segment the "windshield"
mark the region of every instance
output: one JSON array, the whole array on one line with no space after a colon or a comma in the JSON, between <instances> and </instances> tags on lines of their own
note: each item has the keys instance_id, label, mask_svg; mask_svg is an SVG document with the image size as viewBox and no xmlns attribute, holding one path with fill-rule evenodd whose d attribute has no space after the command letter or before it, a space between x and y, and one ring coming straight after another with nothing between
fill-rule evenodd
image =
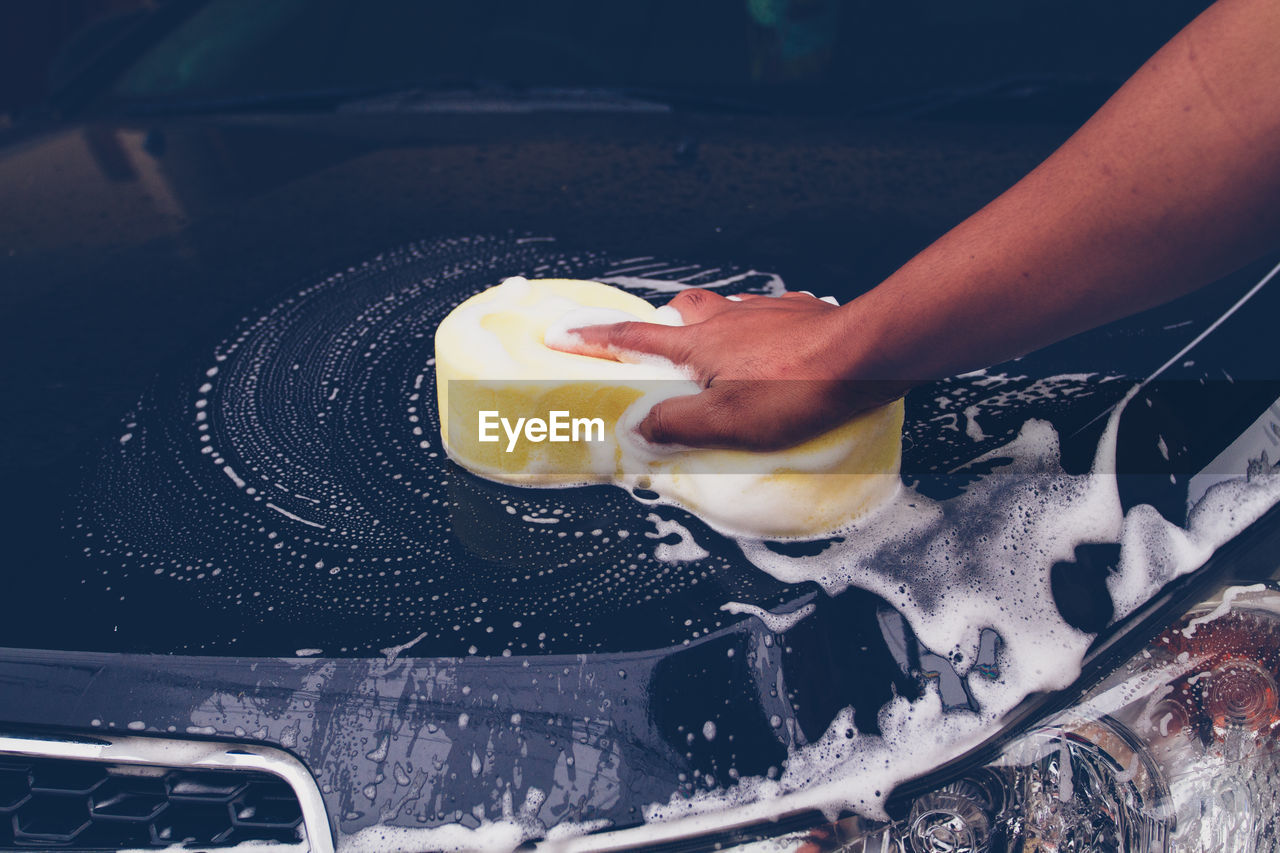
<instances>
[{"instance_id":1,"label":"windshield","mask_svg":"<svg viewBox=\"0 0 1280 853\"><path fill-rule=\"evenodd\" d=\"M466 3L323 0L213 0L199 5L165 35L142 50L110 87L109 98L125 102L231 101L284 95L487 87L581 87L639 90L670 96L716 95L775 108L854 112L927 104L940 93L1004 101L1051 96L1050 117L1083 119L1142 59L1191 15L1193 3L1176 3L1140 18L1086 5L1075 9L1070 25L1044 16L1030 21L1013 4L985 3L985 10L911 9L827 0L718 0L691 4L660 0L603 4L566 0L531 4L502 0Z\"/></svg>"},{"instance_id":2,"label":"windshield","mask_svg":"<svg viewBox=\"0 0 1280 853\"><path fill-rule=\"evenodd\" d=\"M764 3L754 13L742 4L723 0L691 6L674 3L613 4L476 2L467 4L374 2L356 5L340 0L275 0L217 0L202 7L145 55L114 87L115 94L127 97L238 95L305 88L346 88L495 81L533 85L570 85L740 88L769 75L768 43L762 36L789 25L780 20L751 28L751 20L770 17ZM826 4L813 19L796 23L785 53L771 58L800 72L803 65L818 72L829 66L841 16L838 4Z\"/></svg>"}]
</instances>

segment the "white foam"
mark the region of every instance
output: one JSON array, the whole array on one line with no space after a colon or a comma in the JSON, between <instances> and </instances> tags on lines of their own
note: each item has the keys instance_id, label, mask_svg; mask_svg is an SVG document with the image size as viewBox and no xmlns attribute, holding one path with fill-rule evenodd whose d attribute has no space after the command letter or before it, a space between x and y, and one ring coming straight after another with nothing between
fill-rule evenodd
<instances>
[{"instance_id":1,"label":"white foam","mask_svg":"<svg viewBox=\"0 0 1280 853\"><path fill-rule=\"evenodd\" d=\"M576 334L577 330L586 327L636 321L637 317L626 312L612 309L591 307L575 307L565 312L549 326L544 334L544 343L553 349L564 350L571 349L580 341L580 337Z\"/></svg>"},{"instance_id":2,"label":"white foam","mask_svg":"<svg viewBox=\"0 0 1280 853\"><path fill-rule=\"evenodd\" d=\"M1058 611L1050 587L1050 571L1056 563L1071 563L1079 544L1119 542L1121 549L1119 568L1107 581L1119 619L1172 579L1197 568L1222 544L1280 500L1280 477L1267 466L1211 488L1191 513L1187 529L1174 526L1147 505L1122 513L1115 473L1115 444L1118 419L1133 392L1112 412L1089 473L1072 475L1061 467L1057 432L1046 421L1027 421L1015 440L972 463L997 466L955 498L939 502L905 488L874 514L853 524L817 556L784 556L757 539L740 538L737 545L754 565L786 583L815 582L830 596L855 586L881 596L902 614L923 646L954 661L980 710L947 712L934 685L915 701L898 696L879 711L879 735L858 734L851 707L840 712L820 739L791 751L779 778L743 777L736 786L652 805L643 811L648 822L678 821L681 832L696 832L726 821L768 819L782 810L820 809L833 817L844 809L883 819L885 799L895 786L967 751L994 731L1007 713L1032 692L1062 689L1076 679L1092 636L1069 626ZM1087 374L1041 380L984 401L984 408L1008 406L1067 393L1093 377ZM993 627L1002 637L998 678L974 670L982 630ZM731 601L721 609L767 618L781 615ZM998 388L1015 380L979 371L977 384ZM985 440L975 410L965 411L971 439ZM606 281L637 286L618 277ZM635 452L656 452L640 445Z\"/></svg>"},{"instance_id":3,"label":"white foam","mask_svg":"<svg viewBox=\"0 0 1280 853\"><path fill-rule=\"evenodd\" d=\"M773 633L785 633L814 611L816 606L811 603L786 613L774 613L752 604L731 601L721 605L720 610L735 614L747 614L755 616Z\"/></svg>"},{"instance_id":4,"label":"white foam","mask_svg":"<svg viewBox=\"0 0 1280 853\"><path fill-rule=\"evenodd\" d=\"M822 739L791 754L779 780L743 780L736 790L711 792L648 809L647 819L664 820L731 808L758 808L769 798L789 794L833 814L844 808L883 818L883 800L898 783L924 772L971 747L1029 692L1062 688L1075 679L1090 637L1067 624L1057 612L1048 581L1053 563L1071 559L1078 543L1116 541L1123 526L1114 473L1114 417L1090 473L1073 477L1060 468L1056 432L1045 422L1029 421L1014 441L983 459L1008 458L1008 464L950 501L936 502L908 490L869 519L845 531L845 537L814 557L786 557L758 542L740 541L744 555L759 567L786 582L815 581L832 596L854 585L882 596L903 614L921 643L942 655L959 655L956 671L966 676L976 660L981 629L996 628L1004 640L999 681L973 676L968 683L982 710L976 713L946 713L934 688L913 703L900 696L880 711L881 736L856 734L851 709L841 712Z\"/></svg>"},{"instance_id":5,"label":"white foam","mask_svg":"<svg viewBox=\"0 0 1280 853\"><path fill-rule=\"evenodd\" d=\"M739 540L743 552L755 565L786 582L814 581L832 596L854 585L882 596L903 614L922 645L955 660L981 710L974 712L945 712L937 690L931 686L917 701L897 697L879 711L880 735L858 734L851 707L841 711L821 739L792 751L779 778L743 777L737 786L655 804L644 810L647 821L681 820L681 831L696 831L722 820L765 819L776 813L784 796L786 809L818 808L833 816L844 808L883 819L883 802L894 787L973 747L998 726L1001 718L1031 692L1064 688L1076 678L1091 636L1068 625L1058 613L1049 585L1050 568L1057 562L1072 560L1080 543L1121 541L1122 533L1146 529L1142 520L1150 509L1138 509L1123 518L1114 474L1118 408L1112 416L1088 474L1070 475L1061 468L1057 435L1047 422L1028 421L1014 441L979 458L976 464L1004 462L952 500L934 501L907 489L873 516L847 528L842 538L814 557L783 556L759 541ZM1003 640L998 680L972 670L982 628L996 628ZM1255 485L1248 513L1238 510L1238 489L1209 514L1218 520L1225 507L1240 528L1280 495L1280 484L1266 491ZM763 619L776 615L731 602L723 608L731 612L754 612ZM1149 576L1132 586L1149 596L1159 584ZM813 605L786 616L803 618ZM1132 551L1135 542L1122 540L1122 549ZM1200 525L1224 533L1218 523ZM1191 566L1185 554L1176 565Z\"/></svg>"},{"instance_id":6,"label":"white foam","mask_svg":"<svg viewBox=\"0 0 1280 853\"><path fill-rule=\"evenodd\" d=\"M657 543L654 548L654 558L664 562L692 562L709 557L709 552L698 544L685 526L675 521L664 519L654 513L650 513L646 519L654 524L655 532L645 532L646 537L653 539L663 539L674 533L678 538L677 543Z\"/></svg>"},{"instance_id":7,"label":"white foam","mask_svg":"<svg viewBox=\"0 0 1280 853\"><path fill-rule=\"evenodd\" d=\"M678 310L669 305L664 305L657 308L652 318L652 322L663 325L675 327L684 326L684 321Z\"/></svg>"},{"instance_id":8,"label":"white foam","mask_svg":"<svg viewBox=\"0 0 1280 853\"><path fill-rule=\"evenodd\" d=\"M385 663L387 667L393 666L399 655L410 649L422 640L428 636L429 632L423 632L414 638L404 643L379 650L385 656Z\"/></svg>"},{"instance_id":9,"label":"white foam","mask_svg":"<svg viewBox=\"0 0 1280 853\"><path fill-rule=\"evenodd\" d=\"M981 710L976 713L945 712L935 687L913 703L899 696L879 712L879 736L857 734L850 708L839 714L821 739L790 754L780 779L743 779L736 790L714 791L648 808L649 821L681 820L685 832L719 821L729 809L733 820L766 818L784 806L774 800L786 796L785 809L819 808L832 816L844 808L884 819L883 800L895 786L971 749L998 726L1002 717L1033 691L1062 688L1074 681L1091 637L1065 624L1049 591L1049 571L1056 562L1070 559L1077 544L1120 540L1120 569L1110 580L1119 618L1175 577L1196 569L1220 546L1280 500L1280 473L1256 467L1251 476L1215 486L1192 511L1188 531L1170 524L1148 506L1135 507L1122 519L1114 475L1115 435L1121 406L1113 413L1089 474L1075 476L1064 473L1057 462L1056 436L1046 423L1029 422L1014 443L986 457L1009 457L1010 466L979 481L960 497L939 504L909 492L817 558L788 558L746 541L740 544L754 563L787 581L816 580L832 595L852 584L878 593L901 611L922 643L935 652L962 654L958 666ZM998 681L971 673L981 628L996 628L1003 640ZM1179 664L1191 672L1200 662L1188 660Z\"/></svg>"},{"instance_id":10,"label":"white foam","mask_svg":"<svg viewBox=\"0 0 1280 853\"><path fill-rule=\"evenodd\" d=\"M355 851L376 851L380 853L418 853L428 850L444 853L474 853L480 851L510 851L520 845L530 835L518 824L506 821L494 821L472 829L456 824L446 824L430 829L383 826L372 826L339 839L339 849L351 853Z\"/></svg>"},{"instance_id":11,"label":"white foam","mask_svg":"<svg viewBox=\"0 0 1280 853\"><path fill-rule=\"evenodd\" d=\"M456 823L427 828L371 826L351 834L339 835L337 848L344 853L418 853L429 850L441 853L492 853L496 851L511 851L529 839L542 838L551 843L563 841L609 827L610 821L601 819L578 822L564 821L557 823L548 830L539 816L547 795L539 788L530 786L526 791L524 801L517 812L509 793L502 798L500 819L486 820L481 809L478 813L479 825L472 829Z\"/></svg>"},{"instance_id":12,"label":"white foam","mask_svg":"<svg viewBox=\"0 0 1280 853\"><path fill-rule=\"evenodd\" d=\"M694 287L702 289L716 289L760 277L766 277L767 283L763 289L771 295L780 295L787 291L780 277L775 274L751 270L743 273L711 281L692 283L674 279L663 279L641 276L615 275L599 278L599 281L620 286L632 290L644 290L654 293L676 293ZM679 270L651 270L649 275L674 272Z\"/></svg>"},{"instance_id":13,"label":"white foam","mask_svg":"<svg viewBox=\"0 0 1280 853\"><path fill-rule=\"evenodd\" d=\"M977 421L977 416L979 409L978 405L973 405L966 408L963 413L966 420L965 432L968 437L975 442L980 442L988 438Z\"/></svg>"},{"instance_id":14,"label":"white foam","mask_svg":"<svg viewBox=\"0 0 1280 853\"><path fill-rule=\"evenodd\" d=\"M607 441L592 442L575 462L586 470L564 471L562 457L549 445L530 448L516 473L493 467L479 469L447 446L445 451L473 472L507 482L548 487L609 483L631 490L643 489L658 493L672 505L690 510L719 531L731 536L746 531L782 537L818 536L893 495L899 487L896 450L901 403L871 412L826 436L780 452L760 454L649 443L637 428L657 404L676 396L697 394L701 389L688 369L656 354L609 346L614 360L583 358L572 351L581 347L580 329L646 318L679 325L681 316L671 306L651 311L583 306L567 287L553 281L544 289L523 278L513 278L466 301L448 316L437 333L437 346L464 352L470 375L498 376L519 350L531 377L542 371L566 381L579 379L632 386L640 395L605 427ZM484 324L494 314L510 315L529 325L531 316L540 318L535 346L515 347ZM807 473L858 474L845 477L805 479ZM661 548L670 559L695 559ZM864 474L866 465L878 466L879 474ZM441 425L451 423L452 413L445 413ZM609 294L607 287L599 286L597 293Z\"/></svg>"},{"instance_id":15,"label":"white foam","mask_svg":"<svg viewBox=\"0 0 1280 853\"><path fill-rule=\"evenodd\" d=\"M1266 462L1264 455L1258 465L1252 465L1246 477L1221 481L1210 487L1189 514L1187 530L1173 525L1148 506L1135 507L1126 517L1119 569L1108 577L1108 587L1115 605L1117 618L1128 614L1150 596L1151 591L1198 568L1223 544L1255 521L1280 499L1280 474Z\"/></svg>"},{"instance_id":16,"label":"white foam","mask_svg":"<svg viewBox=\"0 0 1280 853\"><path fill-rule=\"evenodd\" d=\"M1185 638L1190 639L1194 636L1199 626L1215 621L1228 613L1231 609L1236 599L1243 595L1264 591L1268 588L1266 584L1259 583L1254 585L1232 587L1225 591L1219 604L1211 611L1201 616L1191 619L1181 632Z\"/></svg>"},{"instance_id":17,"label":"white foam","mask_svg":"<svg viewBox=\"0 0 1280 853\"><path fill-rule=\"evenodd\" d=\"M302 524L321 529L325 529L325 526L319 523L299 516L269 501L265 505L265 506L284 516Z\"/></svg>"}]
</instances>

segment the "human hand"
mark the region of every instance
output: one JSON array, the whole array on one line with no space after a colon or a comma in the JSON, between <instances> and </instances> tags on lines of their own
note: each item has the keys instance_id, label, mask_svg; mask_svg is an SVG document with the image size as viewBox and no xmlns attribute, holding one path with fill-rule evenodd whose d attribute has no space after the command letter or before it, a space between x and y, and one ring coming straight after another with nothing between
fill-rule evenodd
<instances>
[{"instance_id":1,"label":"human hand","mask_svg":"<svg viewBox=\"0 0 1280 853\"><path fill-rule=\"evenodd\" d=\"M576 328L559 346L563 351L626 362L636 360L637 354L658 355L688 369L704 390L697 394L670 398L655 405L637 428L649 442L766 451L787 448L837 426L858 412L895 399L905 390L905 382L857 381L847 334L845 310L807 294L792 291L777 297L746 294L734 300L705 289L684 290L669 303L682 316L683 327L632 322Z\"/></svg>"}]
</instances>

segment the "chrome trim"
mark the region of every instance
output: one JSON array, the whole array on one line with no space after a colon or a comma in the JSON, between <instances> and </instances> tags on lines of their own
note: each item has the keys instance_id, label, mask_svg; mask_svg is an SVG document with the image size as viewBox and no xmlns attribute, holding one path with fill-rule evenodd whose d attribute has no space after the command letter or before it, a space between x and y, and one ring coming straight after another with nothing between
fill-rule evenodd
<instances>
[{"instance_id":1,"label":"chrome trim","mask_svg":"<svg viewBox=\"0 0 1280 853\"><path fill-rule=\"evenodd\" d=\"M810 812L812 808L782 809L772 815L764 817L750 809L732 808L723 811L691 815L665 822L654 822L574 837L539 841L534 844L535 853L623 853L627 851L644 851L655 845L681 842L712 841L733 832L759 828L764 839L769 837L766 829L771 823ZM813 824L815 828L823 823L819 815Z\"/></svg>"},{"instance_id":2,"label":"chrome trim","mask_svg":"<svg viewBox=\"0 0 1280 853\"><path fill-rule=\"evenodd\" d=\"M307 845L311 853L335 853L334 841L323 799L309 770L295 757L279 749L253 744L237 744L143 736L124 736L95 732L91 734L60 736L35 736L0 733L0 755L40 758L68 759L121 765L152 766L187 769L252 770L271 774L287 782L298 798Z\"/></svg>"}]
</instances>

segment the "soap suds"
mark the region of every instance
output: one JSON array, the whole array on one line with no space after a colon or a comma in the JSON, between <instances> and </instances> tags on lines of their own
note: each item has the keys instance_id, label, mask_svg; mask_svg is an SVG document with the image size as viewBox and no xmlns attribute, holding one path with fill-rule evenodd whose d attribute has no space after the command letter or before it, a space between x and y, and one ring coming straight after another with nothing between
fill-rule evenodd
<instances>
[{"instance_id":1,"label":"soap suds","mask_svg":"<svg viewBox=\"0 0 1280 853\"><path fill-rule=\"evenodd\" d=\"M685 281L676 279L658 278L679 270L658 264L652 269L645 269L646 276L624 275L614 275L602 277L597 280L644 294L674 294L692 287L707 289L716 289L732 285L761 276L768 277L769 283L762 291L771 295L780 295L787 290L781 278L774 274L751 270L739 274L718 279L701 281L697 280ZM703 270L700 275L704 276L716 270Z\"/></svg>"},{"instance_id":2,"label":"soap suds","mask_svg":"<svg viewBox=\"0 0 1280 853\"><path fill-rule=\"evenodd\" d=\"M721 610L734 614L748 614L756 617L771 631L775 633L784 633L792 628L815 610L815 604L809 603L786 613L776 613L765 610L755 605L740 602L730 601L721 606Z\"/></svg>"},{"instance_id":3,"label":"soap suds","mask_svg":"<svg viewBox=\"0 0 1280 853\"><path fill-rule=\"evenodd\" d=\"M1230 611L1235 600L1240 596L1263 591L1269 588L1264 584L1258 584L1232 587L1224 593L1222 600L1213 610L1201 616L1191 619L1181 632L1186 639L1193 638L1199 626L1215 621Z\"/></svg>"},{"instance_id":4,"label":"soap suds","mask_svg":"<svg viewBox=\"0 0 1280 853\"><path fill-rule=\"evenodd\" d=\"M210 606L274 605L314 614L320 600L374 622L391 605L436 632L384 650L389 668L410 644L422 641L423 654L446 654L482 644L496 615L460 585L450 587L457 604L413 603L380 587L380 571L435 581L437 591L465 572L469 556L440 551L448 516L417 515L417 507L453 500L457 477L438 455L422 452L404 420L404 398L429 386L434 373L423 370L422 346L444 311L425 298L454 271L415 274L377 291L380 260L369 268L338 275L252 317L213 356L223 369L201 365L182 402L183 418L158 422L153 410L108 436L107 487L88 496L83 519L87 557L113 587L133 576L205 589ZM1136 606L1168 578L1190 571L1220 544L1276 501L1280 485L1268 470L1214 487L1195 508L1187 530L1173 527L1148 508L1136 507L1124 519L1106 491L1105 445L1091 474L1073 478L1061 473L1052 429L1031 421L1011 447L987 455L1013 461L978 480L954 502L934 502L906 489L879 513L855 526L865 543L832 543L823 560L757 553L763 542L741 544L767 572L813 578L831 592L853 585L887 590L934 652L957 652L982 712L944 712L935 688L913 703L899 697L881 710L881 736L846 736L853 710L846 710L819 741L794 749L780 778L744 777L734 792L719 791L646 809L652 821L736 808L735 816L771 817L788 791L787 807L839 809L845 803L868 815L896 780L924 772L990 734L1000 708L1033 686L1071 678L1082 641L1052 616L1047 625L1063 640L1044 660L1032 661L1020 645L1027 630L1004 597L1043 605L1048 567L1082 541L1121 541L1121 568L1111 588L1119 610ZM372 828L341 838L343 849L506 848L546 834L545 824L524 820L524 811L494 809L477 830ZM1002 592L982 564L952 570L960 532L1005 571L1016 570L1028 589ZM1012 641L1002 647L997 682L972 663L980 623L993 620ZM1109 378L1035 383L1007 396L1011 413L1041 390L1063 397ZM320 324L339 330L300 371L288 372L300 360L299 331ZM662 265L636 258L636 286L656 296L707 283L644 280ZM187 512L174 524L155 529L150 494L179 495ZM324 522L323 532L287 518L247 489L280 492L281 506ZM551 509L521 497L495 513L517 525L523 512L546 518ZM335 467L335 448L369 446L350 471ZM351 641L307 636L298 642L342 655ZM998 400L977 410L988 442L1004 441L989 412ZM994 391L1015 386L1016 377L982 372L975 380ZM624 534L613 522L603 528L630 547L662 543ZM207 419L189 418L192 391L206 399ZM531 655L545 651L541 625L528 628ZM496 266L487 255L474 263L477 283ZM593 615L581 599L573 601L574 617L589 625ZM346 311L359 287L378 297ZM533 525L538 534L553 537L569 524ZM528 626L546 611L540 609L515 613ZM654 564L644 561L626 579L645 577ZM503 262L502 270L534 269L532 263ZM376 483L379 494L355 491L355 483ZM279 739L296 745L299 730L290 727ZM618 587L609 596L634 595L637 587ZM912 749L922 742L941 744L937 751ZM968 589L974 578L990 601ZM871 554L898 559L875 566ZM433 246L414 246L411 252L431 254ZM365 410L344 408L368 399Z\"/></svg>"},{"instance_id":5,"label":"soap suds","mask_svg":"<svg viewBox=\"0 0 1280 853\"><path fill-rule=\"evenodd\" d=\"M904 615L926 648L961 651L960 675L971 675L980 628L997 628L1003 641L998 679L970 676L967 682L980 707L977 713L945 712L934 684L914 703L898 696L880 710L880 735L858 734L849 708L839 714L819 741L792 752L779 779L744 778L735 789L711 791L648 808L647 821L689 819L688 832L697 828L705 815L733 810L733 819L765 818L779 808L776 798L787 794L789 809L819 808L832 818L843 808L884 820L883 801L895 786L969 750L992 732L1006 713L1032 692L1064 688L1075 679L1092 636L1069 627L1058 613L1047 584L1053 563L1070 560L1075 544L1121 541L1120 567L1109 579L1119 619L1174 578L1195 570L1219 547L1280 501L1280 474L1269 466L1213 487L1191 513L1188 531L1175 526L1144 505L1121 517L1114 473L1115 434L1122 405L1113 412L1090 474L1067 476L1056 464L1056 437L1046 424L1030 421L1016 441L998 453L1010 459L1009 467L975 484L966 494L941 505L905 491L897 506L888 507L838 545L813 559L783 557L751 543L741 543L750 559L777 576L818 581L830 594L854 584L882 595ZM988 530L983 536L959 537L960 526L969 524ZM1189 671L1199 662L1181 661Z\"/></svg>"},{"instance_id":6,"label":"soap suds","mask_svg":"<svg viewBox=\"0 0 1280 853\"><path fill-rule=\"evenodd\" d=\"M978 423L977 418L979 407L975 405L966 408L963 413L966 420L965 432L970 439L976 442L980 442L986 439L987 435L983 431Z\"/></svg>"},{"instance_id":7,"label":"soap suds","mask_svg":"<svg viewBox=\"0 0 1280 853\"><path fill-rule=\"evenodd\" d=\"M1057 435L1048 423L1030 420L1012 443L977 460L1008 462L950 501L936 502L909 490L813 557L783 556L761 542L739 541L744 554L758 567L789 583L813 580L832 596L853 585L879 594L903 614L923 646L944 654L959 653L957 673L968 677L978 656L982 628L996 628L1004 641L997 680L975 671L967 683L981 710L975 713L945 712L935 685L918 699L895 698L879 712L880 735L859 734L849 708L839 714L821 739L792 753L779 779L742 779L735 789L711 791L649 808L647 820L667 820L731 808L766 814L767 801L787 793L799 799L799 807L818 807L832 815L844 808L883 819L883 801L895 786L974 746L1005 713L1032 691L1060 689L1073 681L1092 636L1069 626L1059 615L1049 585L1049 570L1055 562L1071 560L1078 543L1116 541L1124 525L1113 471L1117 410L1099 447L1091 472L1068 476L1059 464Z\"/></svg>"},{"instance_id":8,"label":"soap suds","mask_svg":"<svg viewBox=\"0 0 1280 853\"><path fill-rule=\"evenodd\" d=\"M1121 544L1120 569L1108 577L1107 584L1119 619L1148 599L1154 590L1202 565L1222 544L1254 522L1280 500L1280 475L1262 456L1262 465L1252 466L1245 477L1221 481L1210 487L1188 515L1188 525L1185 529L1170 523L1150 506L1137 506L1126 517Z\"/></svg>"},{"instance_id":9,"label":"soap suds","mask_svg":"<svg viewBox=\"0 0 1280 853\"><path fill-rule=\"evenodd\" d=\"M632 272L716 286L722 293L762 293L779 288L776 276L674 265L645 258L623 265L602 253L566 251L555 243L479 235L426 240L393 249L277 297L242 315L223 340L201 360L165 366L163 380L146 390L104 438L63 526L90 584L128 621L145 623L145 602L173 596L198 603L201 615L173 645L176 651L238 655L244 627L281 621L299 627L272 653L292 657L297 649L321 649L331 657L367 656L428 630L414 654L440 656L590 653L614 645L618 613L632 610L635 601L696 600L695 626L659 611L643 628L645 647L664 647L718 628L727 617L704 579L708 571L729 571L736 555L723 549L698 562L654 564L653 542L634 534L650 525L624 490L507 495L457 469L433 437L441 429L433 400L438 367L431 355L431 339L445 315L504 273L586 279ZM748 601L767 584L764 578L734 593ZM560 523L524 522L521 516L562 518ZM398 621L397 635L386 636L388 612ZM553 514L576 506L576 518Z\"/></svg>"},{"instance_id":10,"label":"soap suds","mask_svg":"<svg viewBox=\"0 0 1280 853\"><path fill-rule=\"evenodd\" d=\"M685 369L657 355L608 345L613 359L583 357L579 329L636 320L663 319L663 309L654 309L632 294L593 280L530 280L515 276L466 300L441 322L436 333L440 418L446 450L454 461L479 476L514 485L549 488L605 483L656 493L664 501L687 510L721 533L732 535L746 531L775 538L813 538L866 513L898 491L903 402L897 401L867 412L811 440L778 452L756 453L650 444L637 429L654 407L674 397L695 394L702 390ZM603 438L582 446L531 444L516 456L497 455L487 443L495 440L482 416L506 405L551 408L550 399L572 399L585 393L614 403L596 412L588 408L562 414L566 419L584 415L603 423ZM705 551L677 551L659 547L659 559L673 561L703 559ZM510 455L517 438L503 419ZM667 322L679 323L679 315L667 305ZM750 273L721 279L723 283L745 281Z\"/></svg>"},{"instance_id":11,"label":"soap suds","mask_svg":"<svg viewBox=\"0 0 1280 853\"><path fill-rule=\"evenodd\" d=\"M643 534L648 538L662 540L673 534L678 538L675 543L658 542L654 548L654 558L664 562L691 562L703 559L709 556L709 552L698 544L685 526L675 521L662 518L655 513L651 513L646 518L655 526L655 531Z\"/></svg>"},{"instance_id":12,"label":"soap suds","mask_svg":"<svg viewBox=\"0 0 1280 853\"><path fill-rule=\"evenodd\" d=\"M385 658L385 663L388 668L394 665L400 654L410 649L428 636L428 632L423 632L407 642L397 645L382 649L381 652Z\"/></svg>"},{"instance_id":13,"label":"soap suds","mask_svg":"<svg viewBox=\"0 0 1280 853\"><path fill-rule=\"evenodd\" d=\"M939 502L906 488L868 517L857 520L815 556L784 555L761 540L737 538L742 552L754 565L786 583L815 582L833 597L853 585L881 596L903 615L923 646L954 659L980 709L974 713L945 712L935 684L914 702L899 696L880 710L878 735L858 734L849 708L838 715L822 738L791 753L779 778L743 778L736 787L678 797L645 810L648 821L663 821L736 808L736 817L767 816L777 807L768 801L789 794L794 808L817 807L832 817L843 808L884 819L883 801L897 785L974 746L1029 693L1063 689L1075 680L1092 636L1069 625L1059 614L1050 586L1050 570L1056 563L1071 563L1080 544L1122 542L1122 563L1108 582L1121 616L1173 577L1194 569L1220 544L1280 499L1280 478L1266 486L1216 488L1213 493L1235 509L1219 506L1204 515L1213 521L1198 524L1194 512L1187 532L1167 522L1148 506L1122 513L1115 473L1115 439L1123 403L1113 410L1089 473L1070 475L1061 467L1058 437L1049 422L1029 420L1014 440L975 459L970 466L995 465L996 471L980 477L956 498ZM984 399L984 408L1021 405L1082 390L1093 376L1086 374L1022 383ZM1002 641L997 678L975 668L982 630L997 629ZM989 438L978 422L979 405L964 408L965 432L976 443ZM976 383L997 388L1026 379L981 374ZM729 612L753 612L730 602ZM929 751L915 748L921 741L934 745Z\"/></svg>"},{"instance_id":14,"label":"soap suds","mask_svg":"<svg viewBox=\"0 0 1280 853\"><path fill-rule=\"evenodd\" d=\"M944 653L958 648L966 661L976 661L981 627L996 627L1004 637L1009 658L1004 670L1031 689L1053 689L1068 684L1073 674L1044 667L1037 661L1062 658L1055 651L1085 646L1089 637L1065 624L1058 615L1049 584L1048 570L1054 562L1071 560L1078 543L1116 541L1123 525L1110 451L1103 448L1091 473L1068 476L1059 465L1057 435L1047 422L1032 420L1013 442L974 461L1009 460L950 501L934 501L908 488L868 519L844 531L843 540L810 557L783 556L761 541L739 540L744 555L762 570L787 583L816 582L831 596L855 585L881 596L904 615L924 646Z\"/></svg>"}]
</instances>

